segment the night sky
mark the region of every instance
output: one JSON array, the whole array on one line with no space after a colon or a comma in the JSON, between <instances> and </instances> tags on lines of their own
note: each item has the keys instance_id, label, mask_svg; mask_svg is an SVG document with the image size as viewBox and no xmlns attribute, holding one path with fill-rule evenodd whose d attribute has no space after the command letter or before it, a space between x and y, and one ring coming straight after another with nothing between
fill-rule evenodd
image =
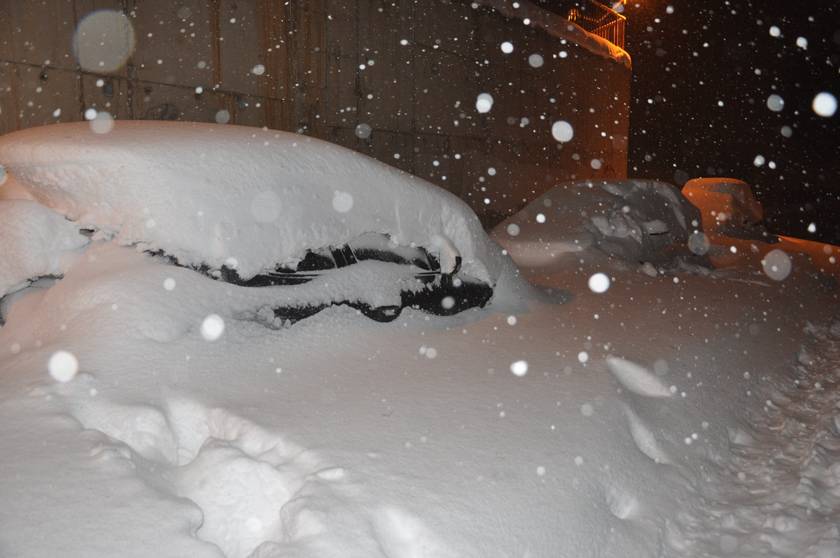
<instances>
[{"instance_id":1,"label":"night sky","mask_svg":"<svg viewBox=\"0 0 840 558\"><path fill-rule=\"evenodd\" d=\"M634 60L629 171L630 176L659 178L681 185L687 178L699 176L730 176L750 182L764 206L770 230L774 232L840 244L840 110L831 118L820 117L811 109L814 96L825 90L840 99L840 1L818 0L808 2L703 0L690 2L659 0L630 1L624 10L628 18L627 48ZM785 103L778 113L768 109L768 97L778 94ZM756 166L756 156L764 157L764 165ZM808 232L810 223L816 224L816 232Z\"/></svg>"}]
</instances>

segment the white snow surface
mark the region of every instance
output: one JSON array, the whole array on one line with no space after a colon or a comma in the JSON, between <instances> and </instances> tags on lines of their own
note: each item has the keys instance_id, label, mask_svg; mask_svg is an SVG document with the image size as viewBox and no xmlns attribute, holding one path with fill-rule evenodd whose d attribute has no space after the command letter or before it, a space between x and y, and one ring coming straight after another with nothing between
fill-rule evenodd
<instances>
[{"instance_id":1,"label":"white snow surface","mask_svg":"<svg viewBox=\"0 0 840 558\"><path fill-rule=\"evenodd\" d=\"M629 205L628 230L655 219L646 232L684 244L690 224L682 201L653 186L615 183L564 191L535 216L538 205L523 210L515 238L501 226L495 234L537 290L512 289L485 308L442 319L407 309L394 323L376 323L345 307L333 307L288 328L267 329L251 311L284 295L282 289L233 287L102 237L81 247L59 281L35 284L17 293L0 334L0 553L10 557L175 557L420 558L724 556L828 557L840 555L840 395L840 347L836 247L820 248L826 261L795 257L796 244L714 238L730 256L723 269L695 266L640 267L638 255L669 262L680 247L641 242L643 249L605 250L592 216L612 216L617 204ZM780 246L792 254L792 272L782 281L769 280L761 269L761 255ZM65 383L53 381L48 364L62 350L78 362L76 377ZM202 323L212 314L225 321L222 335L210 343L201 334ZM605 293L589 290L588 280L596 271L612 278ZM361 266L350 290L387 271ZM331 285L307 283L312 298ZM11 214L29 205L3 201ZM518 362L528 363L524 375L511 372ZM34 240L25 249L50 251Z\"/></svg>"},{"instance_id":2,"label":"white snow surface","mask_svg":"<svg viewBox=\"0 0 840 558\"><path fill-rule=\"evenodd\" d=\"M64 217L37 203L25 200L4 201L0 200L0 245L2 249L3 261L0 267L0 298L28 284L30 280L43 276L58 276L63 274L65 268L78 250L88 242L87 238L79 234L78 226L68 221Z\"/></svg>"},{"instance_id":3,"label":"white snow surface","mask_svg":"<svg viewBox=\"0 0 840 558\"><path fill-rule=\"evenodd\" d=\"M416 244L432 250L454 245L463 260L463 273L489 283L495 283L506 264L495 245L488 242L474 213L456 197L420 179L336 145L287 132L214 124L171 122L117 121L109 134L95 134L87 123L60 124L17 131L0 138L0 161L8 173L37 200L83 226L96 229L102 237L114 237L118 243L167 252L185 264L207 264L214 269L233 262L243 279L279 265L295 264L308 249L339 245L369 232L383 233L400 245ZM337 194L344 200L340 212L333 204Z\"/></svg>"}]
</instances>

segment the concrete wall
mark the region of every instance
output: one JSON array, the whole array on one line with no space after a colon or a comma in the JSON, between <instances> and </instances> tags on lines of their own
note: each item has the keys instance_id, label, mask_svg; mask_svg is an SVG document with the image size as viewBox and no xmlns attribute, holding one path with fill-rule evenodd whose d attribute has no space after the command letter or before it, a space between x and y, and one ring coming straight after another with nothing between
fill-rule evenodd
<instances>
[{"instance_id":1,"label":"concrete wall","mask_svg":"<svg viewBox=\"0 0 840 558\"><path fill-rule=\"evenodd\" d=\"M206 121L229 118L230 123L297 131L338 143L435 182L466 199L488 224L515 210L560 179L626 175L630 69L581 47L462 0L41 0L0 0L0 133L61 121L81 120L87 108L107 111L118 119L170 119ZM128 15L136 36L136 47L125 65L110 74L80 67L72 50L74 31L86 15L101 9L119 10ZM551 137L551 123L561 118L574 126L574 140L562 146ZM489 114L479 114L475 108L476 96L485 91L496 100ZM534 69L527 60L533 52L542 55L545 65ZM515 53L505 55L499 48L503 40L515 44ZM260 63L266 70L259 76L251 70Z\"/></svg>"}]
</instances>

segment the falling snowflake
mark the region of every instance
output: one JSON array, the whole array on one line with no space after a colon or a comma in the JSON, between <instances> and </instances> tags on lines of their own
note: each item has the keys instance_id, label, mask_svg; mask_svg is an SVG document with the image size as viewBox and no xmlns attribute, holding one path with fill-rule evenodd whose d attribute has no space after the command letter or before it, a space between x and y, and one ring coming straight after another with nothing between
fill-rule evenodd
<instances>
[{"instance_id":1,"label":"falling snowflake","mask_svg":"<svg viewBox=\"0 0 840 558\"><path fill-rule=\"evenodd\" d=\"M363 139L368 139L371 135L372 131L372 127L365 123L361 123L356 126L355 130L355 134L358 138Z\"/></svg>"},{"instance_id":2,"label":"falling snowflake","mask_svg":"<svg viewBox=\"0 0 840 558\"><path fill-rule=\"evenodd\" d=\"M784 106L784 101L782 97L776 94L772 94L767 98L766 104L769 109L774 112L779 112L783 110Z\"/></svg>"},{"instance_id":3,"label":"falling snowflake","mask_svg":"<svg viewBox=\"0 0 840 558\"><path fill-rule=\"evenodd\" d=\"M551 130L552 135L557 142L566 143L572 140L574 136L574 130L572 126L568 121L560 120L553 123Z\"/></svg>"},{"instance_id":4,"label":"falling snowflake","mask_svg":"<svg viewBox=\"0 0 840 558\"><path fill-rule=\"evenodd\" d=\"M609 289L610 285L610 280L608 276L603 273L599 272L594 274L589 278L588 283L589 289L595 293L601 294L605 292Z\"/></svg>"},{"instance_id":5,"label":"falling snowflake","mask_svg":"<svg viewBox=\"0 0 840 558\"><path fill-rule=\"evenodd\" d=\"M90 126L92 131L97 134L107 134L114 128L114 120L110 113L103 111L98 112L94 111L95 113L94 118L90 119Z\"/></svg>"},{"instance_id":6,"label":"falling snowflake","mask_svg":"<svg viewBox=\"0 0 840 558\"><path fill-rule=\"evenodd\" d=\"M477 97L475 105L476 109L479 113L488 113L491 109L493 105L494 100L492 96L488 93L480 93Z\"/></svg>"},{"instance_id":7,"label":"falling snowflake","mask_svg":"<svg viewBox=\"0 0 840 558\"><path fill-rule=\"evenodd\" d=\"M812 102L812 109L819 116L828 118L833 116L837 109L837 100L835 96L827 92L821 92L815 96Z\"/></svg>"},{"instance_id":8,"label":"falling snowflake","mask_svg":"<svg viewBox=\"0 0 840 558\"><path fill-rule=\"evenodd\" d=\"M515 376L522 377L527 374L529 366L527 361L523 360L519 360L514 362L510 365L510 370Z\"/></svg>"},{"instance_id":9,"label":"falling snowflake","mask_svg":"<svg viewBox=\"0 0 840 558\"><path fill-rule=\"evenodd\" d=\"M534 68L538 68L542 67L544 63L544 59L541 55L537 53L532 53L534 54L529 55L528 60L529 65Z\"/></svg>"},{"instance_id":10,"label":"falling snowflake","mask_svg":"<svg viewBox=\"0 0 840 558\"><path fill-rule=\"evenodd\" d=\"M216 112L215 119L216 123L221 124L227 124L230 120L231 116L229 111L223 109Z\"/></svg>"},{"instance_id":11,"label":"falling snowflake","mask_svg":"<svg viewBox=\"0 0 840 558\"><path fill-rule=\"evenodd\" d=\"M223 334L225 327L224 321L218 314L211 314L204 318L200 328L202 337L208 341L215 341Z\"/></svg>"},{"instance_id":12,"label":"falling snowflake","mask_svg":"<svg viewBox=\"0 0 840 558\"><path fill-rule=\"evenodd\" d=\"M340 213L346 213L350 211L354 204L354 199L351 193L340 191L335 191L332 202L332 206L334 210Z\"/></svg>"},{"instance_id":13,"label":"falling snowflake","mask_svg":"<svg viewBox=\"0 0 840 558\"><path fill-rule=\"evenodd\" d=\"M773 280L778 281L782 281L788 277L792 269L792 262L790 256L780 249L774 249L767 253L764 257L761 262L764 273Z\"/></svg>"},{"instance_id":14,"label":"falling snowflake","mask_svg":"<svg viewBox=\"0 0 840 558\"><path fill-rule=\"evenodd\" d=\"M78 371L78 361L75 355L68 351L64 350L59 350L52 354L48 362L48 370L53 379L59 382L65 383L71 381L76 375Z\"/></svg>"}]
</instances>

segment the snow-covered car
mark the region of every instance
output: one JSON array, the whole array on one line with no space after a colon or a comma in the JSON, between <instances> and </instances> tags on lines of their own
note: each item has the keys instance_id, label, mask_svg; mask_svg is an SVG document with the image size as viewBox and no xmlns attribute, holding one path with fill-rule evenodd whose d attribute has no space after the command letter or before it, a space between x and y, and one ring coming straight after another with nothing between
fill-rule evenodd
<instances>
[{"instance_id":1,"label":"snow-covered car","mask_svg":"<svg viewBox=\"0 0 840 558\"><path fill-rule=\"evenodd\" d=\"M563 255L580 253L592 248L614 259L642 264L673 266L682 263L703 263L702 255L690 249L692 236L702 232L699 211L672 185L654 180L633 179L620 181L586 180L558 184L496 227L492 235L518 258L555 259Z\"/></svg>"},{"instance_id":2,"label":"snow-covered car","mask_svg":"<svg viewBox=\"0 0 840 558\"><path fill-rule=\"evenodd\" d=\"M99 134L86 123L64 124L12 133L0 139L0 163L14 182L14 191L6 197L26 197L33 201L6 208L11 224L35 202L65 217L73 225L55 224L67 234L51 236L74 248L81 244L75 233L134 247L167 263L189 269L238 287L284 289L272 302L264 296L260 307L252 310L254 317L275 327L313 315L331 305L345 304L380 322L394 320L406 306L445 316L486 305L505 264L496 247L487 240L473 211L454 196L426 182L332 144L293 134L240 127L190 123L119 122L108 134ZM43 275L61 275L60 257L28 269L8 270L2 295Z\"/></svg>"},{"instance_id":3,"label":"snow-covered car","mask_svg":"<svg viewBox=\"0 0 840 558\"><path fill-rule=\"evenodd\" d=\"M755 260L767 276L777 280L785 280L793 267L800 267L818 275L822 283L835 284L840 278L836 247L825 243L773 233L769 231L764 221L764 210L749 184L739 179L720 177L705 177L688 180L682 188L682 193L700 212L703 228L702 249L716 268L742 264L745 257ZM694 237L694 246L699 245L698 239Z\"/></svg>"},{"instance_id":4,"label":"snow-covered car","mask_svg":"<svg viewBox=\"0 0 840 558\"><path fill-rule=\"evenodd\" d=\"M703 227L707 234L718 234L742 238L753 238L769 242L775 240L764 227L764 212L760 203L755 197L749 184L739 179L706 177L690 179L682 186L682 194L700 211Z\"/></svg>"}]
</instances>

